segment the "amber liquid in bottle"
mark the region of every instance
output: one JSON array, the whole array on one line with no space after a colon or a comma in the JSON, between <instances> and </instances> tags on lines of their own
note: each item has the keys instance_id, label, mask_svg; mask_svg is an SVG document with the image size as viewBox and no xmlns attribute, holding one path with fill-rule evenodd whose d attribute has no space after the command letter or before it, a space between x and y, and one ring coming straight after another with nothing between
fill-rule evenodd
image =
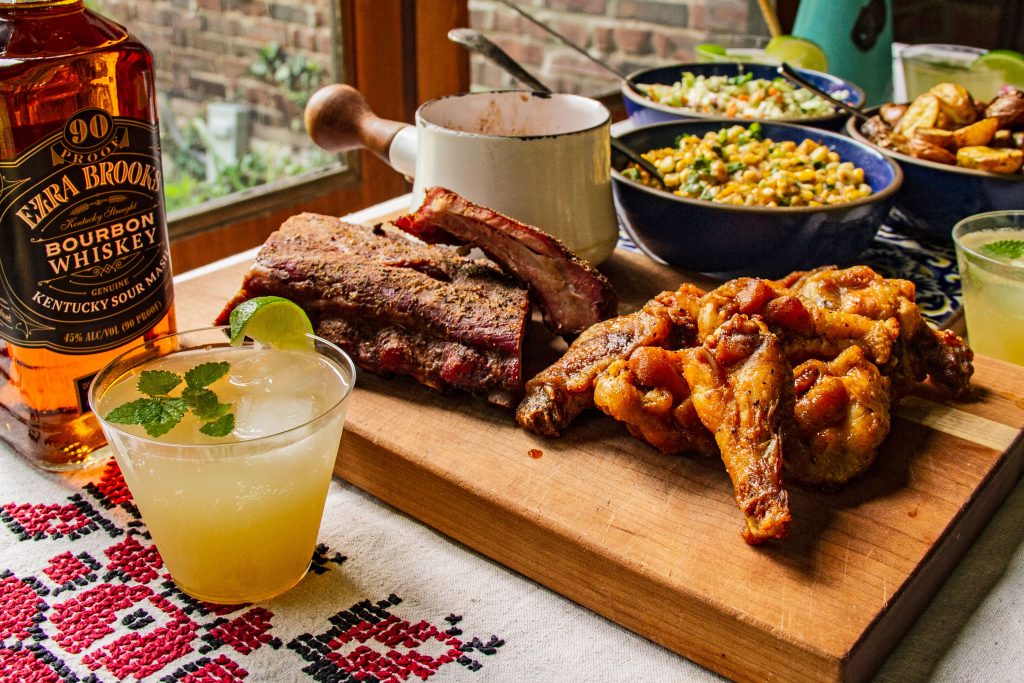
<instances>
[{"instance_id":1,"label":"amber liquid in bottle","mask_svg":"<svg viewBox=\"0 0 1024 683\"><path fill-rule=\"evenodd\" d=\"M89 464L106 441L86 399L90 378L111 359L139 342L175 331L170 261L160 178L159 147L152 58L147 49L120 26L85 9L80 0L31 0L0 5L0 276L0 439L37 465L50 470L74 469Z\"/></svg>"}]
</instances>

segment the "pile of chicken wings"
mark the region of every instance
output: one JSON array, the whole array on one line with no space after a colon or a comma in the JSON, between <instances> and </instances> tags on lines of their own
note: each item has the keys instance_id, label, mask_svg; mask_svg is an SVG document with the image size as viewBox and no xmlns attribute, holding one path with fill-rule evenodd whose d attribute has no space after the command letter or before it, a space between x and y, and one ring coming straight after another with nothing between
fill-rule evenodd
<instances>
[{"instance_id":1,"label":"pile of chicken wings","mask_svg":"<svg viewBox=\"0 0 1024 683\"><path fill-rule=\"evenodd\" d=\"M594 406L625 424L630 433L666 453L720 453L734 487L736 501L746 520L742 536L751 545L787 535L791 517L783 476L814 485L836 487L867 471L890 429L890 408L925 379L958 400L968 393L973 353L955 333L930 328L915 305L915 287L910 281L884 278L865 265L846 269L826 268L794 273L782 279L737 278L707 292L687 283L656 296L638 311L596 323L581 334L559 360L529 381L515 418L525 430L556 437L582 412Z\"/></svg>"}]
</instances>

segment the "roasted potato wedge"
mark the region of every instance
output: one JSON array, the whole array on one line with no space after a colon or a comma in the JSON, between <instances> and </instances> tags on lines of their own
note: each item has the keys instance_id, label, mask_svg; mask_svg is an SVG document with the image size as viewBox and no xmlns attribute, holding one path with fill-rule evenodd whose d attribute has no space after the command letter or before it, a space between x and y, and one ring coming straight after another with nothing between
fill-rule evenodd
<instances>
[{"instance_id":1,"label":"roasted potato wedge","mask_svg":"<svg viewBox=\"0 0 1024 683\"><path fill-rule=\"evenodd\" d=\"M948 114L940 108L934 126L939 129L944 130L951 131L957 128L958 124L954 122Z\"/></svg>"},{"instance_id":2,"label":"roasted potato wedge","mask_svg":"<svg viewBox=\"0 0 1024 683\"><path fill-rule=\"evenodd\" d=\"M881 106L879 110L879 115L884 122L890 127L895 127L906 111L909 106L904 104L886 103Z\"/></svg>"},{"instance_id":3,"label":"roasted potato wedge","mask_svg":"<svg viewBox=\"0 0 1024 683\"><path fill-rule=\"evenodd\" d=\"M954 128L972 123L977 119L977 112L973 98L964 86L954 83L941 83L931 88L928 92L938 100L941 111L947 115Z\"/></svg>"},{"instance_id":4,"label":"roasted potato wedge","mask_svg":"<svg viewBox=\"0 0 1024 683\"><path fill-rule=\"evenodd\" d=\"M958 157L948 150L927 141L920 137L915 132L915 136L908 141L906 146L906 150L909 155L934 162L953 165L957 163Z\"/></svg>"},{"instance_id":5,"label":"roasted potato wedge","mask_svg":"<svg viewBox=\"0 0 1024 683\"><path fill-rule=\"evenodd\" d=\"M959 128L952 133L955 143L956 148L976 146L984 146L989 144L996 132L1000 127L1000 120L995 117L989 117L963 127Z\"/></svg>"},{"instance_id":6,"label":"roasted potato wedge","mask_svg":"<svg viewBox=\"0 0 1024 683\"><path fill-rule=\"evenodd\" d=\"M975 169L1002 174L1014 174L1024 165L1024 150L1007 148L994 148L986 146L970 146L958 149L956 155L956 163L962 167Z\"/></svg>"},{"instance_id":7,"label":"roasted potato wedge","mask_svg":"<svg viewBox=\"0 0 1024 683\"><path fill-rule=\"evenodd\" d=\"M1024 126L1024 92L1017 90L999 95L991 101L985 111L985 116L999 118L1000 128L1011 128Z\"/></svg>"},{"instance_id":8,"label":"roasted potato wedge","mask_svg":"<svg viewBox=\"0 0 1024 683\"><path fill-rule=\"evenodd\" d=\"M937 128L919 128L914 131L913 136L926 142L946 150L955 150L959 145L956 144L954 133L950 131Z\"/></svg>"},{"instance_id":9,"label":"roasted potato wedge","mask_svg":"<svg viewBox=\"0 0 1024 683\"><path fill-rule=\"evenodd\" d=\"M917 128L930 128L934 127L940 111L939 99L930 93L924 93L915 98L897 124L896 132L909 138Z\"/></svg>"}]
</instances>

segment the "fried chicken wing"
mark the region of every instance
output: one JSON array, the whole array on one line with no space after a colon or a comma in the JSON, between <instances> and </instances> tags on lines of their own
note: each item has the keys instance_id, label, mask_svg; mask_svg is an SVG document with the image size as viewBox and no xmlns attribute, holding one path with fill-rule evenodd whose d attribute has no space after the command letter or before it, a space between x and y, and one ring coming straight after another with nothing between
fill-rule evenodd
<instances>
[{"instance_id":1,"label":"fried chicken wing","mask_svg":"<svg viewBox=\"0 0 1024 683\"><path fill-rule=\"evenodd\" d=\"M683 376L678 352L656 347L645 346L635 350L627 360L616 360L598 375L594 389L594 403L604 412L624 424L632 435L669 454L692 452L710 455L717 451L712 434L702 424L690 399L690 390Z\"/></svg>"},{"instance_id":2,"label":"fried chicken wing","mask_svg":"<svg viewBox=\"0 0 1024 683\"><path fill-rule=\"evenodd\" d=\"M692 344L695 328L687 310L703 292L693 285L684 284L676 292L663 292L649 302L639 311L602 321L586 329L571 345L563 356L528 382L525 388L525 396L516 410L516 421L523 429L547 436L557 436L581 413L594 405L594 383L598 374L617 360L624 360L636 349L642 346L663 346L671 348Z\"/></svg>"},{"instance_id":3,"label":"fried chicken wing","mask_svg":"<svg viewBox=\"0 0 1024 683\"><path fill-rule=\"evenodd\" d=\"M792 274L778 283L822 309L847 314L858 315L876 321L897 320L899 328L899 338L896 349L896 362L879 368L893 380L893 393L898 396L907 394L914 384L928 378L954 397L961 397L966 393L973 370L973 353L959 337L949 330L936 331L925 321L915 302L916 288L912 282L902 279L887 279L865 265L844 269L827 267Z\"/></svg>"},{"instance_id":4,"label":"fried chicken wing","mask_svg":"<svg viewBox=\"0 0 1024 683\"><path fill-rule=\"evenodd\" d=\"M736 500L747 521L743 539L752 544L786 535L790 521L789 499L782 483L782 471L802 482L836 488L869 469L889 431L891 405L926 377L959 399L969 390L973 353L955 333L931 329L916 306L914 285L906 280L884 278L867 267L827 268L793 274L779 281L738 277L707 293L688 285L661 294L636 313L605 321L586 330L559 361L530 381L516 417L519 424L536 433L555 436L579 413L593 405L625 424L630 433L666 453L719 451L732 481Z\"/></svg>"},{"instance_id":5,"label":"fried chicken wing","mask_svg":"<svg viewBox=\"0 0 1024 683\"><path fill-rule=\"evenodd\" d=\"M752 544L785 536L791 519L787 491L782 487L783 432L793 411L793 375L778 339L761 320L737 313L716 329L700 347L678 353L687 357L682 366L696 412L705 426L712 431L733 484L736 502L747 520L742 538Z\"/></svg>"},{"instance_id":6,"label":"fried chicken wing","mask_svg":"<svg viewBox=\"0 0 1024 683\"><path fill-rule=\"evenodd\" d=\"M793 423L793 439L787 440L784 464L786 473L806 483L834 487L864 473L875 460L880 446L888 434L890 425L890 382L866 357L859 347L854 346L846 349L832 361L809 360L793 369L796 396Z\"/></svg>"},{"instance_id":7,"label":"fried chicken wing","mask_svg":"<svg viewBox=\"0 0 1024 683\"><path fill-rule=\"evenodd\" d=\"M697 318L699 338L706 338L723 323L735 314L760 315L780 338L787 358L794 364L810 358L831 359L853 344L859 346L872 361L881 366L891 363L894 346L899 336L899 322L892 318L876 320L858 314L839 311L816 305L786 288L780 283L757 278L737 278L726 283L702 297Z\"/></svg>"}]
</instances>

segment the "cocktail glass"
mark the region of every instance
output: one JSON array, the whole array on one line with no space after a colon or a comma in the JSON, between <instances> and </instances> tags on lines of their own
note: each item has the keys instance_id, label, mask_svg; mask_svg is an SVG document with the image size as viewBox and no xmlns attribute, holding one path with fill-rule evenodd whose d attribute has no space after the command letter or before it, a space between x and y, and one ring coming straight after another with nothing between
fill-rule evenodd
<instances>
[{"instance_id":1,"label":"cocktail glass","mask_svg":"<svg viewBox=\"0 0 1024 683\"><path fill-rule=\"evenodd\" d=\"M225 328L208 328L161 337L124 353L99 372L90 388L90 400L130 490L173 581L187 594L213 603L234 604L266 600L291 588L303 578L310 564L343 429L348 399L356 378L352 360L334 344L311 335L313 351L278 351L247 342L239 348L229 345ZM142 370L168 370L182 375L200 363L229 361L229 374L209 386L220 402L231 402L235 421L233 432L221 438L199 433L200 421L189 413L169 433L153 439L138 425L113 424L105 418L115 406L142 397L135 386Z\"/></svg>"},{"instance_id":2,"label":"cocktail glass","mask_svg":"<svg viewBox=\"0 0 1024 683\"><path fill-rule=\"evenodd\" d=\"M979 353L1024 365L1024 258L998 258L985 251L984 245L1003 240L1024 240L1024 210L981 213L964 219L955 225L953 233L962 285L963 304L969 342L972 348Z\"/></svg>"},{"instance_id":3,"label":"cocktail glass","mask_svg":"<svg viewBox=\"0 0 1024 683\"><path fill-rule=\"evenodd\" d=\"M987 101L996 95L1002 83L1002 78L999 72L983 68L971 68L972 63L988 50L965 46L942 44L921 44L904 47L900 53L908 101L925 92L935 85L948 82L957 83L967 89L976 100Z\"/></svg>"}]
</instances>

